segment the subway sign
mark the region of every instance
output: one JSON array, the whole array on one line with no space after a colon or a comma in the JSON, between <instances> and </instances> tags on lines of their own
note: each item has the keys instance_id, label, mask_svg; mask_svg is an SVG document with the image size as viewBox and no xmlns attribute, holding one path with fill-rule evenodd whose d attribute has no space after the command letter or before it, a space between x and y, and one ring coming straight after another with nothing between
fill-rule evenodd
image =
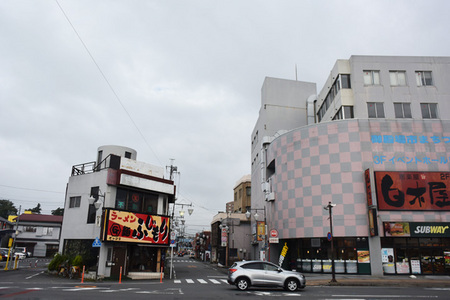
<instances>
[{"instance_id":1,"label":"subway sign","mask_svg":"<svg viewBox=\"0 0 450 300\"><path fill-rule=\"evenodd\" d=\"M384 232L386 237L429 237L427 238L436 237L450 237L450 223L438 222L434 223L426 222L384 222Z\"/></svg>"}]
</instances>

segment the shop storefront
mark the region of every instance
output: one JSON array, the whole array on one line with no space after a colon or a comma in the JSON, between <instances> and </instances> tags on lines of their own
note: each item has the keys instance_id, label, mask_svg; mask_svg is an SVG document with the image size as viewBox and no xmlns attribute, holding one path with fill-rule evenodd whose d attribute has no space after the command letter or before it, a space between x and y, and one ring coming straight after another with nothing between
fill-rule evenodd
<instances>
[{"instance_id":1,"label":"shop storefront","mask_svg":"<svg viewBox=\"0 0 450 300\"><path fill-rule=\"evenodd\" d=\"M450 209L447 187L450 186L450 173L442 172L374 172L376 186L378 214L382 220L383 232L381 236L381 257L384 274L410 274L439 275L450 274L450 222L441 222L446 220ZM398 221L403 219L410 220L412 222ZM426 223L422 220L431 220Z\"/></svg>"},{"instance_id":2,"label":"shop storefront","mask_svg":"<svg viewBox=\"0 0 450 300\"><path fill-rule=\"evenodd\" d=\"M324 238L306 238L296 240L296 242L291 242L292 251L290 252L291 262L295 260L295 266L291 266L291 269L295 267L298 271L308 273L332 273L331 246L331 242ZM335 272L343 274L370 274L370 259L368 242L366 237L339 237L334 239L334 244Z\"/></svg>"},{"instance_id":3,"label":"shop storefront","mask_svg":"<svg viewBox=\"0 0 450 300\"><path fill-rule=\"evenodd\" d=\"M410 274L439 275L450 274L450 223L399 222L384 222L385 238L381 239L383 269L384 274Z\"/></svg>"},{"instance_id":4,"label":"shop storefront","mask_svg":"<svg viewBox=\"0 0 450 300\"><path fill-rule=\"evenodd\" d=\"M105 209L102 232L102 241L108 246L107 267L111 267L111 277L118 276L121 269L124 275L134 274L134 276L141 278L151 278L152 274L159 274L163 268L164 254L168 247L169 239L169 218L166 216L153 215L110 209Z\"/></svg>"}]
</instances>

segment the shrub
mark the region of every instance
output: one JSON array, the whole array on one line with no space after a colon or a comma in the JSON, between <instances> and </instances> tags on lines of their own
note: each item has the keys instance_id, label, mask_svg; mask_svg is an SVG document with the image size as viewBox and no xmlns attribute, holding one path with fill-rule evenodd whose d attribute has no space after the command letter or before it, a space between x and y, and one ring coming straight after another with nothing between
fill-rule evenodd
<instances>
[{"instance_id":1,"label":"shrub","mask_svg":"<svg viewBox=\"0 0 450 300\"><path fill-rule=\"evenodd\" d=\"M83 259L81 255L77 255L72 261L72 266L74 266L81 267L83 264Z\"/></svg>"},{"instance_id":2,"label":"shrub","mask_svg":"<svg viewBox=\"0 0 450 300\"><path fill-rule=\"evenodd\" d=\"M50 271L58 271L59 266L64 263L67 259L67 256L65 255L61 255L60 253L56 253L54 257L50 263L49 262L48 269Z\"/></svg>"}]
</instances>

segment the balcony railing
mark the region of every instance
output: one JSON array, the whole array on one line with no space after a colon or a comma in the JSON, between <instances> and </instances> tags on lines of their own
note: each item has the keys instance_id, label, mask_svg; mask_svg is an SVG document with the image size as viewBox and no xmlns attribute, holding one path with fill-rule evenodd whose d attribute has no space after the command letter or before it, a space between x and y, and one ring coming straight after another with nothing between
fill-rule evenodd
<instances>
[{"instance_id":1,"label":"balcony railing","mask_svg":"<svg viewBox=\"0 0 450 300\"><path fill-rule=\"evenodd\" d=\"M117 169L117 162L119 161L120 164L120 157L115 155L110 154L112 155L109 155L102 161L98 164L97 165L95 161L76 165L75 164L72 168L72 172L71 176L74 176L86 174L97 172L103 169L112 167Z\"/></svg>"}]
</instances>

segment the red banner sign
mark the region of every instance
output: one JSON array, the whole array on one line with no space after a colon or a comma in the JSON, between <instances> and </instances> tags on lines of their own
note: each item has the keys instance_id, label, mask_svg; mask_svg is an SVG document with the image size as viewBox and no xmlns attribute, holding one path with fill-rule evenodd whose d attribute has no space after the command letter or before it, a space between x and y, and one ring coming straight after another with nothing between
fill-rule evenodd
<instances>
[{"instance_id":1,"label":"red banner sign","mask_svg":"<svg viewBox=\"0 0 450 300\"><path fill-rule=\"evenodd\" d=\"M169 217L130 212L126 211L113 210L107 209L105 212L105 221L103 231L103 241L113 241L139 243L144 243L162 245L169 245Z\"/></svg>"},{"instance_id":2,"label":"red banner sign","mask_svg":"<svg viewBox=\"0 0 450 300\"><path fill-rule=\"evenodd\" d=\"M449 187L450 189L450 173L444 172L383 172L379 171L375 173L378 208L380 210L450 210Z\"/></svg>"}]
</instances>

